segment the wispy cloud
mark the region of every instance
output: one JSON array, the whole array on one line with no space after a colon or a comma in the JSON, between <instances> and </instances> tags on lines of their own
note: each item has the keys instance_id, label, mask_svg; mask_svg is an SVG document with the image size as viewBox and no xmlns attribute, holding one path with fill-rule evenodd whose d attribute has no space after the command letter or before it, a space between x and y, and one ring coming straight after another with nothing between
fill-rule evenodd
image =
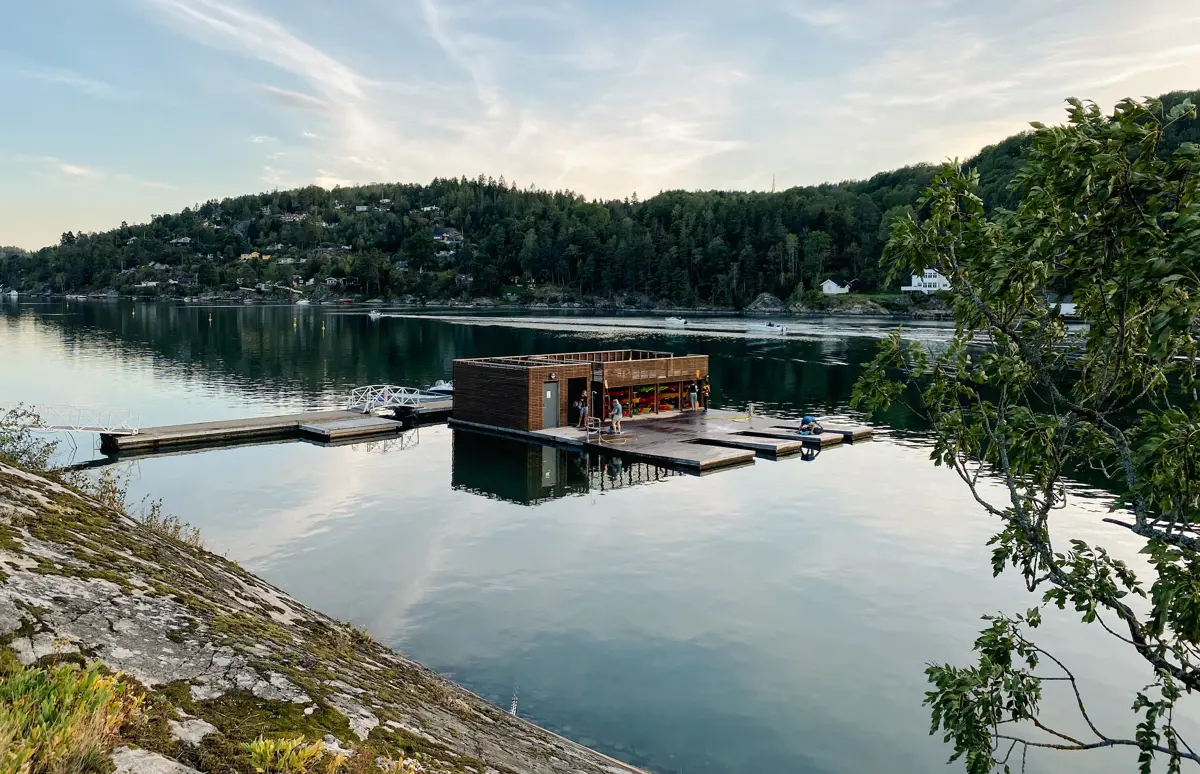
<instances>
[{"instance_id":1,"label":"wispy cloud","mask_svg":"<svg viewBox=\"0 0 1200 774\"><path fill-rule=\"evenodd\" d=\"M53 156L40 156L18 155L13 158L19 161L32 164L44 172L54 172L74 178L97 179L104 177L103 171L97 168L72 163Z\"/></svg>"},{"instance_id":2,"label":"wispy cloud","mask_svg":"<svg viewBox=\"0 0 1200 774\"><path fill-rule=\"evenodd\" d=\"M504 107L499 91L493 80L490 68L478 49L479 37L459 30L450 30L442 5L436 0L420 0L422 12L431 37L441 49L445 56L468 73L474 84L476 93L488 116L493 118L499 116Z\"/></svg>"},{"instance_id":3,"label":"wispy cloud","mask_svg":"<svg viewBox=\"0 0 1200 774\"><path fill-rule=\"evenodd\" d=\"M283 25L271 18L244 8L234 3L217 0L148 0L167 14L181 31L209 45L214 45L304 76L325 91L359 98L363 96L361 78L347 66L296 36Z\"/></svg>"},{"instance_id":4,"label":"wispy cloud","mask_svg":"<svg viewBox=\"0 0 1200 774\"><path fill-rule=\"evenodd\" d=\"M311 95L267 85L262 87L270 100L287 107L316 111L321 113L332 114L337 113L335 103Z\"/></svg>"},{"instance_id":5,"label":"wispy cloud","mask_svg":"<svg viewBox=\"0 0 1200 774\"><path fill-rule=\"evenodd\" d=\"M276 138L266 135L254 135L249 138L251 143L256 144L272 143L277 142Z\"/></svg>"},{"instance_id":6,"label":"wispy cloud","mask_svg":"<svg viewBox=\"0 0 1200 774\"><path fill-rule=\"evenodd\" d=\"M52 84L66 86L89 96L105 98L111 98L117 95L116 89L106 82L82 75L69 69L42 67L26 67L15 70L17 75L24 78Z\"/></svg>"}]
</instances>

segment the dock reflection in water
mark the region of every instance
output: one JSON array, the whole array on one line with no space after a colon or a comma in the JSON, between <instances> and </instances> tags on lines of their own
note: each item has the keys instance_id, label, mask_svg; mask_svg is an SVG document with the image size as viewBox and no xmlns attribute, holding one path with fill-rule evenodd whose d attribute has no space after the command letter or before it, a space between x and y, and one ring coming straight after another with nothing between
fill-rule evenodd
<instances>
[{"instance_id":1,"label":"dock reflection in water","mask_svg":"<svg viewBox=\"0 0 1200 774\"><path fill-rule=\"evenodd\" d=\"M452 488L494 499L530 506L569 496L610 491L695 474L611 455L603 455L536 444L465 430L452 430ZM791 460L815 460L820 453L820 449L810 449Z\"/></svg>"},{"instance_id":2,"label":"dock reflection in water","mask_svg":"<svg viewBox=\"0 0 1200 774\"><path fill-rule=\"evenodd\" d=\"M454 489L475 493L489 498L526 505L533 505L568 496L655 482L687 474L641 462L624 461L618 458L567 450L462 430L454 430L452 442L452 485Z\"/></svg>"}]
</instances>

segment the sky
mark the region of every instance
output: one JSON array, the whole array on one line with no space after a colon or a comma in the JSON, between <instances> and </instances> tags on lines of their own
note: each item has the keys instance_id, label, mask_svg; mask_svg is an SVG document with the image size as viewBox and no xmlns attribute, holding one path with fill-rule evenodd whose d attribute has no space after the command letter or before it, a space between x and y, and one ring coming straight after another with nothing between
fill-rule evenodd
<instances>
[{"instance_id":1,"label":"sky","mask_svg":"<svg viewBox=\"0 0 1200 774\"><path fill-rule=\"evenodd\" d=\"M435 177L490 175L524 187L569 188L591 198L649 197L663 189L767 189L865 177L907 164L967 156L1037 121L1061 122L1063 98L1075 96L1109 107L1119 99L1200 87L1200 2L1193 0L377 0L42 0L7 4L0 39L0 244L33 248L56 242L64 231L98 231L221 197L313 184L328 186L375 182L427 182Z\"/></svg>"}]
</instances>

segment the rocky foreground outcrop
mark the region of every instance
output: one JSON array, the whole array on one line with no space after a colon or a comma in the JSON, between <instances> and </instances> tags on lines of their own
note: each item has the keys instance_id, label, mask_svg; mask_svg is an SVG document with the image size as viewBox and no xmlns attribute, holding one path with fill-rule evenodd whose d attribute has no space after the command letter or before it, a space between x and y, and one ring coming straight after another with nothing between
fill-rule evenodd
<instances>
[{"instance_id":1,"label":"rocky foreground outcrop","mask_svg":"<svg viewBox=\"0 0 1200 774\"><path fill-rule=\"evenodd\" d=\"M245 744L261 736L285 735L323 742L329 750L354 750L393 760L408 759L415 770L485 774L504 772L624 774L634 769L517 719L350 627L314 611L223 558L176 540L53 480L0 464L0 647L10 648L24 665L67 660L96 661L136 682L146 693L141 720L110 756L118 772L252 772Z\"/></svg>"}]
</instances>

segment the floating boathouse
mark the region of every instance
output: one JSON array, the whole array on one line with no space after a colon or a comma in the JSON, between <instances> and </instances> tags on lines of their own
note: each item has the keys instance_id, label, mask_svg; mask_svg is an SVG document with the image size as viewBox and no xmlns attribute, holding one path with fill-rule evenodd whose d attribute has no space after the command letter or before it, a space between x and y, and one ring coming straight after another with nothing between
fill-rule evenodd
<instances>
[{"instance_id":1,"label":"floating boathouse","mask_svg":"<svg viewBox=\"0 0 1200 774\"><path fill-rule=\"evenodd\" d=\"M678 356L667 352L626 349L539 355L462 359L453 361L454 401L454 420L527 432L546 430L576 423L573 403L585 396L592 417L608 418L614 398L621 401L626 417L691 409L688 390L693 383L704 384L709 375L707 354Z\"/></svg>"}]
</instances>

